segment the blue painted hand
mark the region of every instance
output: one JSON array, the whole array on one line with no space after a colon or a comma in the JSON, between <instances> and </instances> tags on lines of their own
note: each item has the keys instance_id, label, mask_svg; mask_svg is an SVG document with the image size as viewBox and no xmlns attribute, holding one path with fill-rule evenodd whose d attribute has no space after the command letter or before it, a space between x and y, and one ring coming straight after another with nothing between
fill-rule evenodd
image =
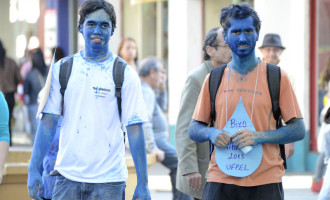
<instances>
[{"instance_id":1,"label":"blue painted hand","mask_svg":"<svg viewBox=\"0 0 330 200\"><path fill-rule=\"evenodd\" d=\"M42 200L38 195L38 191L40 195L41 194L44 192L44 188L42 182L42 178L40 172L31 166L29 168L28 179L28 183L27 183L29 195L32 199L41 200Z\"/></svg>"},{"instance_id":2,"label":"blue painted hand","mask_svg":"<svg viewBox=\"0 0 330 200\"><path fill-rule=\"evenodd\" d=\"M257 134L250 130L245 129L241 129L237 131L236 131L231 138L233 143L234 143L237 148L238 146L238 149L241 149L245 147L245 146L256 145L257 143L256 138L257 140Z\"/></svg>"},{"instance_id":3,"label":"blue painted hand","mask_svg":"<svg viewBox=\"0 0 330 200\"><path fill-rule=\"evenodd\" d=\"M150 192L148 186L146 185L137 184L133 197L133 200L151 200Z\"/></svg>"},{"instance_id":4,"label":"blue painted hand","mask_svg":"<svg viewBox=\"0 0 330 200\"><path fill-rule=\"evenodd\" d=\"M226 148L231 140L230 139L230 134L227 132L218 132L221 130L217 129L210 129L208 135L209 138L212 143L216 146L222 148Z\"/></svg>"}]
</instances>

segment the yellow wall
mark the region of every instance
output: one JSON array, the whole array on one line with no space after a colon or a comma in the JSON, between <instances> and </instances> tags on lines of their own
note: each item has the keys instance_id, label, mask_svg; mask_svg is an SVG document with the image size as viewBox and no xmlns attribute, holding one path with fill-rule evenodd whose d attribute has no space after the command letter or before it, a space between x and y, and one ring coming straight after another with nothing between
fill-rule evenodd
<instances>
[{"instance_id":1,"label":"yellow wall","mask_svg":"<svg viewBox=\"0 0 330 200\"><path fill-rule=\"evenodd\" d=\"M204 35L212 28L220 26L220 22L219 19L221 8L229 5L232 4L232 0L221 0L223 1L215 0L207 0L206 2L205 0L204 16L205 20L204 21Z\"/></svg>"}]
</instances>

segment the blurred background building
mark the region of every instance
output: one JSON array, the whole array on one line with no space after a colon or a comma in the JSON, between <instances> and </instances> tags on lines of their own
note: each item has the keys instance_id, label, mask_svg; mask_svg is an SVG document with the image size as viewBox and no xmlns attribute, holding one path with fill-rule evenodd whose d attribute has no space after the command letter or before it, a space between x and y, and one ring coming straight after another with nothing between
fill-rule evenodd
<instances>
[{"instance_id":1,"label":"blurred background building","mask_svg":"<svg viewBox=\"0 0 330 200\"><path fill-rule=\"evenodd\" d=\"M110 46L112 52L116 53L121 38L129 36L136 40L140 59L150 55L163 59L168 75L169 105L168 116L170 124L170 141L174 144L174 130L179 107L181 93L185 78L192 69L199 66L202 61L202 43L205 33L213 27L219 26L219 15L221 8L232 3L247 3L257 11L260 16L262 24L257 47L261 45L263 37L266 33L279 33L286 49L282 56L280 65L294 80L296 94L303 114L306 126L306 136L304 140L296 143L296 150L294 156L288 160L288 171L301 172L314 171L317 154L316 140L319 124L319 109L322 105L322 97L319 93L318 79L327 59L330 55L330 0L200 0L109 0L115 7L117 15L117 28L114 35L111 39ZM43 50L46 59L50 64L51 54L51 48L58 46L63 48L66 55L74 53L83 48L83 40L77 29L79 7L84 0L2 0L0 4L0 18L1 26L0 37L7 51L7 55L19 63L23 63L26 49L38 46Z\"/></svg>"}]
</instances>

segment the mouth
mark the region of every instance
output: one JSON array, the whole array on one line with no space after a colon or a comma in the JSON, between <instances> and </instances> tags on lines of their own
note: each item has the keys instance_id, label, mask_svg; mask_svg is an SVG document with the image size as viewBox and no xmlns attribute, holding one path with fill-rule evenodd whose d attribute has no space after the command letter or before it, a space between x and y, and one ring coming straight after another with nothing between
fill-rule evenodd
<instances>
[{"instance_id":1,"label":"mouth","mask_svg":"<svg viewBox=\"0 0 330 200\"><path fill-rule=\"evenodd\" d=\"M93 38L92 41L96 43L101 42L101 39L99 38Z\"/></svg>"},{"instance_id":2,"label":"mouth","mask_svg":"<svg viewBox=\"0 0 330 200\"><path fill-rule=\"evenodd\" d=\"M250 47L247 45L241 45L237 47L240 49L244 49Z\"/></svg>"}]
</instances>

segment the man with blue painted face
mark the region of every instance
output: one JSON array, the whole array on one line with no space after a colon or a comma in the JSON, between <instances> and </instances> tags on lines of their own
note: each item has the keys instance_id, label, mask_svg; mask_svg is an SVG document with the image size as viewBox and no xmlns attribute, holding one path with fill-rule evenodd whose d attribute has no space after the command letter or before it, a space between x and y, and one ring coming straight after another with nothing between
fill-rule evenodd
<instances>
[{"instance_id":1,"label":"man with blue painted face","mask_svg":"<svg viewBox=\"0 0 330 200\"><path fill-rule=\"evenodd\" d=\"M85 47L82 51L70 56L73 60L72 71L65 93L63 108L59 79L60 61L53 65L49 95L45 105L41 112L42 116L38 129L29 167L28 182L29 196L34 199L39 199L44 190L40 171L43 159L54 137L59 117L63 109L63 117L59 141L59 149L53 175L57 175L52 199L57 200L88 199L110 199L121 200L125 199L125 184L128 174L124 156L125 152L124 142L121 125L127 130L130 147L137 174L137 185L132 199L150 199L148 184L146 154L142 124L148 120L141 90L141 84L137 74L130 66L126 67L124 74L124 80L121 92L122 96L122 115L120 120L117 105L117 101L112 73L114 61L116 57L109 49L109 41L114 32L116 25L116 18L114 8L107 0L87 0L82 5L79 13L80 17L78 29L85 39Z\"/></svg>"},{"instance_id":2,"label":"man with blue painted face","mask_svg":"<svg viewBox=\"0 0 330 200\"><path fill-rule=\"evenodd\" d=\"M231 5L221 9L220 23L224 29L223 35L225 41L229 46L232 53L232 61L227 64L215 100L215 118L214 127L207 127L211 122L210 112L211 108L209 86L209 75L205 80L189 128L189 135L195 142L204 142L209 140L216 146L212 154L207 175L207 182L203 194L203 200L283 200L284 196L282 184L282 177L285 171L278 144L286 144L303 139L305 134L305 127L297 100L287 75L281 68L281 75L279 105L281 112L281 116L287 125L276 130L276 121L273 116L271 100L268 87L266 63L255 56L255 45L259 38L260 20L256 12L246 5ZM252 147L252 151L245 154L243 150L237 155L220 160L216 158L215 151L221 156L223 151L231 150L237 151L247 146ZM250 173L243 161L252 154L260 156L259 165ZM233 116L238 118L246 113L248 123L237 122ZM235 163L225 168L219 168L224 165L231 160ZM225 131L233 127L237 128L236 132ZM236 174L230 175L230 170L237 170ZM238 175L241 171L246 171L246 175ZM262 153L255 151L259 146ZM243 160L242 165L235 164Z\"/></svg>"}]
</instances>

